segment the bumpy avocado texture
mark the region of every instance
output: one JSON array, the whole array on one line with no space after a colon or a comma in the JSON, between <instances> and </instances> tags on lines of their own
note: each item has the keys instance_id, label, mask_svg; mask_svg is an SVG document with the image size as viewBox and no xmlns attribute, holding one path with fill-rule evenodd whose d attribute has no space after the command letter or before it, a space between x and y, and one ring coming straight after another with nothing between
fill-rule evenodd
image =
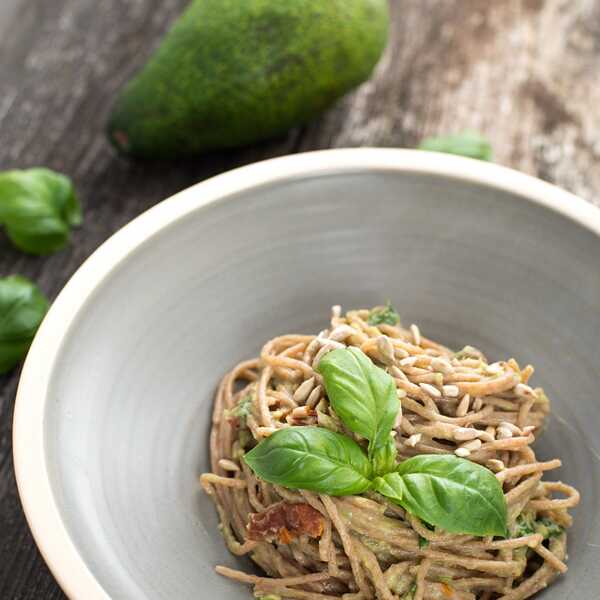
<instances>
[{"instance_id":1,"label":"bumpy avocado texture","mask_svg":"<svg viewBox=\"0 0 600 600\"><path fill-rule=\"evenodd\" d=\"M108 136L119 150L132 156L154 158L194 155L209 150L236 147L277 136L290 128L307 122L329 106L338 98L369 77L386 44L389 20L387 0L194 0L174 25L146 66L123 90L114 107L108 125Z\"/></svg>"}]
</instances>

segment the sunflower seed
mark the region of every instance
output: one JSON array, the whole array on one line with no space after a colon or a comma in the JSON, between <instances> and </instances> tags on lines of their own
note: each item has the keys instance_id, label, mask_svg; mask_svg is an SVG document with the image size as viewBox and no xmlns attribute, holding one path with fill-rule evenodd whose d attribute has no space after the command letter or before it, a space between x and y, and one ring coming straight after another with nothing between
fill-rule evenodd
<instances>
[{"instance_id":1,"label":"sunflower seed","mask_svg":"<svg viewBox=\"0 0 600 600\"><path fill-rule=\"evenodd\" d=\"M502 428L507 429L512 432L512 434L519 436L523 434L522 433L521 429L512 423L510 422L504 421L499 423L499 427Z\"/></svg>"},{"instance_id":2,"label":"sunflower seed","mask_svg":"<svg viewBox=\"0 0 600 600\"><path fill-rule=\"evenodd\" d=\"M228 459L223 459L218 460L218 465L224 470L230 472L239 472L240 470L239 466L234 462Z\"/></svg>"},{"instance_id":3,"label":"sunflower seed","mask_svg":"<svg viewBox=\"0 0 600 600\"><path fill-rule=\"evenodd\" d=\"M377 338L377 347L378 351L383 363L387 365L393 364L395 360L394 353L394 348L390 340L387 336L382 335Z\"/></svg>"},{"instance_id":4,"label":"sunflower seed","mask_svg":"<svg viewBox=\"0 0 600 600\"><path fill-rule=\"evenodd\" d=\"M314 376L304 381L299 387L298 387L294 393L293 397L294 401L298 404L304 404L312 391L315 385L315 378Z\"/></svg>"},{"instance_id":5,"label":"sunflower seed","mask_svg":"<svg viewBox=\"0 0 600 600\"><path fill-rule=\"evenodd\" d=\"M329 340L340 342L344 340L357 332L354 329L348 325L340 325L333 330L329 335Z\"/></svg>"},{"instance_id":6,"label":"sunflower seed","mask_svg":"<svg viewBox=\"0 0 600 600\"><path fill-rule=\"evenodd\" d=\"M411 324L410 328L413 338L414 343L417 347L421 345L421 336L419 327L415 324Z\"/></svg>"},{"instance_id":7,"label":"sunflower seed","mask_svg":"<svg viewBox=\"0 0 600 600\"><path fill-rule=\"evenodd\" d=\"M412 435L404 442L405 445L410 447L414 447L421 441L422 435L421 433L417 433Z\"/></svg>"},{"instance_id":8,"label":"sunflower seed","mask_svg":"<svg viewBox=\"0 0 600 600\"><path fill-rule=\"evenodd\" d=\"M454 452L455 455L462 458L466 458L467 457L471 454L469 450L465 448L461 447L458 447Z\"/></svg>"},{"instance_id":9,"label":"sunflower seed","mask_svg":"<svg viewBox=\"0 0 600 600\"><path fill-rule=\"evenodd\" d=\"M256 430L257 435L261 436L262 437L268 437L278 430L277 429L273 427L257 427Z\"/></svg>"},{"instance_id":10,"label":"sunflower seed","mask_svg":"<svg viewBox=\"0 0 600 600\"><path fill-rule=\"evenodd\" d=\"M341 315L341 310L342 310L340 305L335 305L331 307L331 312L332 318L336 319L340 317Z\"/></svg>"},{"instance_id":11,"label":"sunflower seed","mask_svg":"<svg viewBox=\"0 0 600 600\"><path fill-rule=\"evenodd\" d=\"M466 441L475 439L479 437L480 431L474 428L463 427L459 427L454 430L453 434L453 438L457 441Z\"/></svg>"},{"instance_id":12,"label":"sunflower seed","mask_svg":"<svg viewBox=\"0 0 600 600\"><path fill-rule=\"evenodd\" d=\"M461 445L461 447L466 449L472 452L477 450L481 448L482 444L481 440L479 439L475 439L473 440Z\"/></svg>"},{"instance_id":13,"label":"sunflower seed","mask_svg":"<svg viewBox=\"0 0 600 600\"><path fill-rule=\"evenodd\" d=\"M455 385L444 385L442 388L444 396L452 398L458 397L459 393L460 393L459 388Z\"/></svg>"},{"instance_id":14,"label":"sunflower seed","mask_svg":"<svg viewBox=\"0 0 600 600\"><path fill-rule=\"evenodd\" d=\"M402 366L414 366L418 359L418 357L414 356L411 356L404 358L398 363Z\"/></svg>"},{"instance_id":15,"label":"sunflower seed","mask_svg":"<svg viewBox=\"0 0 600 600\"><path fill-rule=\"evenodd\" d=\"M313 389L308 397L306 402L306 406L310 408L314 408L319 401L322 393L322 387L323 386L319 385Z\"/></svg>"},{"instance_id":16,"label":"sunflower seed","mask_svg":"<svg viewBox=\"0 0 600 600\"><path fill-rule=\"evenodd\" d=\"M522 396L529 397L536 397L534 390L528 385L521 383L520 383L515 386L515 393L519 396L524 397Z\"/></svg>"},{"instance_id":17,"label":"sunflower seed","mask_svg":"<svg viewBox=\"0 0 600 600\"><path fill-rule=\"evenodd\" d=\"M302 419L310 416L314 416L314 410L308 406L302 406L295 408L292 412L292 417L295 419Z\"/></svg>"},{"instance_id":18,"label":"sunflower seed","mask_svg":"<svg viewBox=\"0 0 600 600\"><path fill-rule=\"evenodd\" d=\"M436 371L446 374L450 374L454 372L454 370L449 362L438 357L434 357L431 361L431 366L435 372Z\"/></svg>"},{"instance_id":19,"label":"sunflower seed","mask_svg":"<svg viewBox=\"0 0 600 600\"><path fill-rule=\"evenodd\" d=\"M478 438L485 442L493 442L495 438L492 434L486 431L479 431Z\"/></svg>"},{"instance_id":20,"label":"sunflower seed","mask_svg":"<svg viewBox=\"0 0 600 600\"><path fill-rule=\"evenodd\" d=\"M456 412L456 417L461 417L466 415L469 409L470 399L470 394L465 394L459 403Z\"/></svg>"},{"instance_id":21,"label":"sunflower seed","mask_svg":"<svg viewBox=\"0 0 600 600\"><path fill-rule=\"evenodd\" d=\"M322 346L314 357L312 365L313 369L317 368L320 361L325 354L336 349L336 342L330 341L332 342L327 343Z\"/></svg>"},{"instance_id":22,"label":"sunflower seed","mask_svg":"<svg viewBox=\"0 0 600 600\"><path fill-rule=\"evenodd\" d=\"M504 463L500 460L496 459L491 459L486 462L486 466L491 470L495 472L499 472L503 470L505 467Z\"/></svg>"},{"instance_id":23,"label":"sunflower seed","mask_svg":"<svg viewBox=\"0 0 600 600\"><path fill-rule=\"evenodd\" d=\"M424 383L419 383L419 387L426 393L433 397L438 398L440 398L442 394L441 393L437 388L430 384Z\"/></svg>"},{"instance_id":24,"label":"sunflower seed","mask_svg":"<svg viewBox=\"0 0 600 600\"><path fill-rule=\"evenodd\" d=\"M505 427L498 427L496 431L496 439L508 439L512 437L512 431L509 429Z\"/></svg>"}]
</instances>

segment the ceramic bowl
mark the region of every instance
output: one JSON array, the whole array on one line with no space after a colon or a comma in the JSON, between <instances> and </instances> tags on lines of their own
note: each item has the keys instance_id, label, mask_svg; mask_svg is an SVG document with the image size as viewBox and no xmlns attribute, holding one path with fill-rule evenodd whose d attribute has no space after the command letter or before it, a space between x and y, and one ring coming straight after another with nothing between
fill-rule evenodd
<instances>
[{"instance_id":1,"label":"ceramic bowl","mask_svg":"<svg viewBox=\"0 0 600 600\"><path fill-rule=\"evenodd\" d=\"M218 531L215 509L199 488L198 475L208 468L208 436L213 393L222 374L238 360L256 355L264 341L283 332L317 332L327 323L331 304L362 308L392 299L405 321L419 323L423 332L452 346L477 345L493 358L513 356L536 365L535 383L544 386L553 402L553 415L537 449L541 458L560 457L564 466L555 476L578 487L583 495L570 536L570 572L540 596L545 600L596 599L600 588L600 409L598 388L600 380L600 213L585 202L553 186L500 166L439 154L399 150L358 149L319 152L276 159L235 170L195 186L154 207L113 236L81 267L55 302L30 351L19 387L14 430L14 456L20 494L29 523L46 561L68 596L76 600L125 599L250 599L250 590L213 573L214 564L248 566L228 554Z\"/></svg>"}]
</instances>

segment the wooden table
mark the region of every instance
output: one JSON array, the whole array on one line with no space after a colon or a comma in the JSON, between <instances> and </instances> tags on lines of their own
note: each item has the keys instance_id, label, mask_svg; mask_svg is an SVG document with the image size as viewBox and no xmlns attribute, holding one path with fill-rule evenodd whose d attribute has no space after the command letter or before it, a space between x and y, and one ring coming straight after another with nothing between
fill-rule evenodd
<instances>
[{"instance_id":1,"label":"wooden table","mask_svg":"<svg viewBox=\"0 0 600 600\"><path fill-rule=\"evenodd\" d=\"M116 156L104 139L103 128L114 93L144 60L188 0L0 0L0 169L45 165L73 176L85 210L85 222L68 249L46 259L28 257L14 250L0 234L0 276L19 272L34 280L53 298L85 258L113 232L158 201L194 183L235 166L278 155L321 148L366 145L411 148L425 135L471 128L483 132L493 143L497 161L556 183L600 205L600 1L583 0L393 0L393 30L390 46L373 79L310 126L290 132L285 138L240 151L210 155L178 163L134 164ZM0 378L0 598L19 600L64 598L37 551L20 507L12 467L11 424L18 374Z\"/></svg>"}]
</instances>

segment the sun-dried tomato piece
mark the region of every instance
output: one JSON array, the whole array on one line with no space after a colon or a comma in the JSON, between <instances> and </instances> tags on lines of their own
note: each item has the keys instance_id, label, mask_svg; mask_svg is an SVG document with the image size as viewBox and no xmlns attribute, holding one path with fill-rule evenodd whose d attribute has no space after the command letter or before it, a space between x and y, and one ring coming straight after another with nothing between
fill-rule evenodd
<instances>
[{"instance_id":1,"label":"sun-dried tomato piece","mask_svg":"<svg viewBox=\"0 0 600 600\"><path fill-rule=\"evenodd\" d=\"M288 544L294 539L302 535L307 535L315 539L322 535L324 526L323 518L319 512L308 504L296 504L281 502L271 506L259 513L251 514L247 528L249 539L256 541L272 541L276 539L283 544Z\"/></svg>"},{"instance_id":2,"label":"sun-dried tomato piece","mask_svg":"<svg viewBox=\"0 0 600 600\"><path fill-rule=\"evenodd\" d=\"M319 512L311 506L307 504L292 504L287 506L286 519L288 526L292 532L297 532L298 535L306 534L310 537L314 538L318 538L322 535L324 526L323 518Z\"/></svg>"}]
</instances>

